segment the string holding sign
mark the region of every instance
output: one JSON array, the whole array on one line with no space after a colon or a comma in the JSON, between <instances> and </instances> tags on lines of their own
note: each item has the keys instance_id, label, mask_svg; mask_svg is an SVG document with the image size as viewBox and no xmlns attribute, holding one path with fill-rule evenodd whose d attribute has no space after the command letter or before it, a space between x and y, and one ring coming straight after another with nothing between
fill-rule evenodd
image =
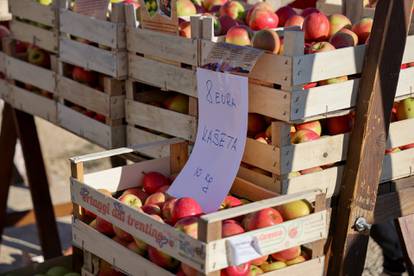
<instances>
[{"instance_id":1,"label":"string holding sign","mask_svg":"<svg viewBox=\"0 0 414 276\"><path fill-rule=\"evenodd\" d=\"M248 79L245 77L198 68L197 73L198 96L199 112L198 127L195 145L188 161L167 192L174 197L191 197L198 201L205 213L216 211L228 193L237 174L244 151L246 141L248 104Z\"/></svg>"}]
</instances>

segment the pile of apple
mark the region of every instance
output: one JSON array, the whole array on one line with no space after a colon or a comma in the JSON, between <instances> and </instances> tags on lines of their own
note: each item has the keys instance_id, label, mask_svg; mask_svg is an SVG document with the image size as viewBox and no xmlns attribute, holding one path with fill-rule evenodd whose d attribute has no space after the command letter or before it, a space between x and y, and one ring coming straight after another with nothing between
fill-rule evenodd
<instances>
[{"instance_id":1,"label":"pile of apple","mask_svg":"<svg viewBox=\"0 0 414 276\"><path fill-rule=\"evenodd\" d=\"M351 132L355 116L352 111L350 114L335 117L331 117L323 120L318 120L297 124L291 125L290 135L291 137L291 143L296 144L312 141L325 137ZM248 137L255 139L255 140L263 143L270 144L272 139L271 126L271 118L266 117L255 113L249 113L248 118ZM392 110L391 119L392 122L414 118L414 98L408 98L398 102L395 102ZM290 173L290 177L307 174L314 172L321 171L334 165L332 164L306 169L298 172ZM414 143L386 150L385 154L394 153L414 147ZM262 173L269 174L264 171L253 167L247 166L249 168Z\"/></svg>"},{"instance_id":2,"label":"pile of apple","mask_svg":"<svg viewBox=\"0 0 414 276\"><path fill-rule=\"evenodd\" d=\"M108 191L101 188L100 192L116 198L121 202L150 216L157 221L168 224L196 239L198 234L198 217L203 214L201 207L194 199L186 197L182 198L176 198L169 196L166 192L172 182L172 178L167 177L157 172L149 172L144 175L142 183L135 188L128 189L120 193L112 194ZM124 246L140 255L144 256L154 263L170 271L187 276L198 275L195 269L146 244L138 238L133 236L102 218L82 208L82 214L85 221L89 221L89 225ZM259 211L233 219L222 221L222 237L227 237L270 226L310 214L312 210L311 204L304 200L298 200L273 208L265 208ZM270 271L305 261L307 257L302 251L300 245L292 248L263 257L237 267L233 266L222 270L222 275L256 275L260 272ZM240 199L228 194L221 206L221 209L236 207L249 202L245 199Z\"/></svg>"}]
</instances>

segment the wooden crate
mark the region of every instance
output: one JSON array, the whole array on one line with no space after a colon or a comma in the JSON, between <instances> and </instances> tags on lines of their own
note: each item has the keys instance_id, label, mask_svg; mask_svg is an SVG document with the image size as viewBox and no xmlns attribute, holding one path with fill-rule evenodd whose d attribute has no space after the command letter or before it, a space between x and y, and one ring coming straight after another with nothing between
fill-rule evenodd
<instances>
[{"instance_id":1,"label":"wooden crate","mask_svg":"<svg viewBox=\"0 0 414 276\"><path fill-rule=\"evenodd\" d=\"M60 18L59 30L60 34L59 56L62 61L107 75L117 79L125 79L127 75L127 58L126 49L124 5L123 3L113 5L107 20L101 20L86 16L72 11L68 8L70 0L61 0L65 3L65 7L60 10L59 14ZM85 40L90 42L86 44Z\"/></svg>"},{"instance_id":2,"label":"wooden crate","mask_svg":"<svg viewBox=\"0 0 414 276\"><path fill-rule=\"evenodd\" d=\"M7 88L8 94L4 99L14 107L18 109L56 124L57 118L57 107L55 99L56 91L56 67L57 61L56 57L53 53L49 53L51 68L46 68L29 63L25 55L15 53L15 40L7 38L3 39L3 48L6 53L2 53L2 57L5 66L4 71L7 81Z\"/></svg>"},{"instance_id":3,"label":"wooden crate","mask_svg":"<svg viewBox=\"0 0 414 276\"><path fill-rule=\"evenodd\" d=\"M41 4L35 0L20 0L16 1L9 1L10 12L13 16L10 22L10 30L14 39L35 45L50 52L54 53L58 53L58 23L57 8L59 4L59 0L55 0L51 5L47 6Z\"/></svg>"},{"instance_id":4,"label":"wooden crate","mask_svg":"<svg viewBox=\"0 0 414 276\"><path fill-rule=\"evenodd\" d=\"M77 178L71 178L71 193L73 202L95 213L99 213L101 217L154 247L188 264L207 275L219 275L219 270L229 266L226 245L227 240L245 237L263 237L268 234L277 232L281 234L280 239L270 239L267 249L262 248L265 255L298 245L314 243L312 260L267 275L279 275L284 271L303 271L300 267L311 269L318 275L323 275L323 254L320 246L327 234L329 214L325 208L326 203L324 194L314 190L298 193L294 195L279 196L252 183L236 178L231 191L235 195L252 200L253 202L242 206L201 216L199 222L200 240L196 240L185 234L179 232L167 224L161 223L146 215L124 205L117 200L100 193L97 189L104 188L112 192L134 187L141 182L143 171L158 171L167 175L177 173L182 166L175 163L177 156L155 159L126 166L88 174L81 173L84 162L120 154L130 153L132 149L120 149L81 157L72 158L72 171L77 171ZM124 271L133 275L141 275L145 272L156 275L172 275L139 256L132 254L106 237L101 236L87 225L75 219L73 230L75 244L108 261ZM298 199L305 199L311 202L315 202L315 211L307 216L262 229L227 238L221 239L221 221L260 210L267 207L277 206ZM133 225L148 225L153 229L157 229L157 236L161 235L169 240L162 247L150 233L144 232ZM287 229L297 229L300 233L295 237L287 238ZM97 210L96 204L91 204L92 201L108 207L104 212ZM182 150L184 145L178 145ZM134 219L134 223L127 223Z\"/></svg>"}]
</instances>

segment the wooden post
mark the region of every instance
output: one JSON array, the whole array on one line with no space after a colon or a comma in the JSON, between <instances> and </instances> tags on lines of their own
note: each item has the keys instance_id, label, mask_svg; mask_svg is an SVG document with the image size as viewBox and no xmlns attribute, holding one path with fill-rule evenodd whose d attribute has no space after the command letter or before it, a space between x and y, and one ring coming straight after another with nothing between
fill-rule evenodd
<instances>
[{"instance_id":1,"label":"wooden post","mask_svg":"<svg viewBox=\"0 0 414 276\"><path fill-rule=\"evenodd\" d=\"M15 147L17 139L17 135L15 126L13 120L13 112L12 108L9 104L5 103L4 107L3 112L0 136L0 151L1 155L0 162L0 226L0 242L1 244L3 230L6 226L6 219L7 201L10 185L11 185L13 169L13 160L15 151Z\"/></svg>"},{"instance_id":2,"label":"wooden post","mask_svg":"<svg viewBox=\"0 0 414 276\"><path fill-rule=\"evenodd\" d=\"M413 0L380 0L376 8L374 23L369 42L366 52L358 95L355 124L351 135L347 158L346 166L343 178L341 192L339 197L338 214L333 225L338 226L334 229L333 254L329 269L329 275L361 275L364 266L370 226L362 222L365 220L371 224L376 201L378 186L380 179L392 107L396 92L402 58L409 26L413 4Z\"/></svg>"},{"instance_id":3,"label":"wooden post","mask_svg":"<svg viewBox=\"0 0 414 276\"><path fill-rule=\"evenodd\" d=\"M410 276L414 276L414 214L399 218L396 221L396 225L401 242L401 246L403 250L407 270Z\"/></svg>"},{"instance_id":4,"label":"wooden post","mask_svg":"<svg viewBox=\"0 0 414 276\"><path fill-rule=\"evenodd\" d=\"M36 218L39 237L45 259L53 258L62 255L61 247L51 199L49 189L48 181L43 160L36 128L33 116L21 111L14 109L14 119L18 135L21 143L26 165L30 191Z\"/></svg>"}]
</instances>

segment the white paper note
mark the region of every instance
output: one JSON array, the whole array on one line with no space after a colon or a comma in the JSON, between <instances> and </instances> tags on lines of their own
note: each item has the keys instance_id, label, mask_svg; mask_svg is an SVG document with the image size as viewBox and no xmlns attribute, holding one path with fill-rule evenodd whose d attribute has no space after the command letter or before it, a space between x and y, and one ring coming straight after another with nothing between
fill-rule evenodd
<instances>
[{"instance_id":1,"label":"white paper note","mask_svg":"<svg viewBox=\"0 0 414 276\"><path fill-rule=\"evenodd\" d=\"M198 68L197 73L199 115L196 141L192 152L187 163L167 192L171 195L177 197L191 197L197 200L205 213L216 211L228 193L237 174L244 150L246 140L248 105L248 78L231 74L212 71Z\"/></svg>"}]
</instances>

